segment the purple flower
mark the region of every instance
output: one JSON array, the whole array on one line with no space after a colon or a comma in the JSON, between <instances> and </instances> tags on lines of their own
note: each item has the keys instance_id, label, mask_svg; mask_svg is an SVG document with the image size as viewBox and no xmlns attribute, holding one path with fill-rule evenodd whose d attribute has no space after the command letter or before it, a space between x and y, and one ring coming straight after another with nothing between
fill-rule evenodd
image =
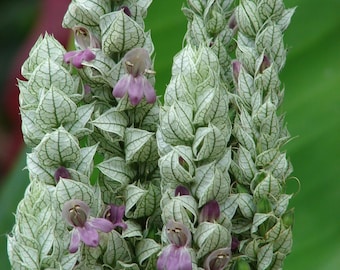
<instances>
[{"instance_id":1,"label":"purple flower","mask_svg":"<svg viewBox=\"0 0 340 270\"><path fill-rule=\"evenodd\" d=\"M182 223L171 220L167 223L166 228L168 239L171 244L166 247L162 252L157 261L157 270L192 270L192 265L191 258L188 247L190 246L191 242L191 234L188 228L185 227Z\"/></svg>"},{"instance_id":2,"label":"purple flower","mask_svg":"<svg viewBox=\"0 0 340 270\"><path fill-rule=\"evenodd\" d=\"M126 53L123 59L127 73L119 80L113 89L112 95L117 98L121 98L128 94L131 104L135 106L135 105L139 104L144 95L147 102L150 103L154 103L156 100L156 95L155 91L153 87L144 75L146 73L154 73L151 69L151 61L150 57L148 53L145 49L141 48L135 48Z\"/></svg>"},{"instance_id":3,"label":"purple flower","mask_svg":"<svg viewBox=\"0 0 340 270\"><path fill-rule=\"evenodd\" d=\"M132 15L131 11L130 10L127 6L121 6L121 10L123 10L123 11L127 16L131 17Z\"/></svg>"},{"instance_id":4,"label":"purple flower","mask_svg":"<svg viewBox=\"0 0 340 270\"><path fill-rule=\"evenodd\" d=\"M69 172L65 167L61 166L55 171L54 176L54 178L57 184L59 181L61 176L61 178L71 179L71 176Z\"/></svg>"},{"instance_id":5,"label":"purple flower","mask_svg":"<svg viewBox=\"0 0 340 270\"><path fill-rule=\"evenodd\" d=\"M84 66L81 64L85 61L88 62L94 60L96 56L91 50L91 48L101 48L99 40L87 29L87 28L79 26L77 26L72 29L74 33L76 43L80 49L81 50L71 51L64 54L64 61L69 64L70 63L75 67L79 69L80 69Z\"/></svg>"},{"instance_id":6,"label":"purple flower","mask_svg":"<svg viewBox=\"0 0 340 270\"><path fill-rule=\"evenodd\" d=\"M231 250L233 253L236 252L240 245L240 241L234 236L232 236Z\"/></svg>"},{"instance_id":7,"label":"purple flower","mask_svg":"<svg viewBox=\"0 0 340 270\"><path fill-rule=\"evenodd\" d=\"M94 60L96 56L95 55L90 49L84 49L86 50L76 51L71 51L64 54L64 61L69 64L70 63L75 67L79 69L83 68L83 64L81 64L85 61L88 62Z\"/></svg>"},{"instance_id":8,"label":"purple flower","mask_svg":"<svg viewBox=\"0 0 340 270\"><path fill-rule=\"evenodd\" d=\"M260 69L259 68L260 73L264 73L262 72L269 67L270 67L271 63L269 57L265 55L264 54L263 60L261 64Z\"/></svg>"},{"instance_id":9,"label":"purple flower","mask_svg":"<svg viewBox=\"0 0 340 270\"><path fill-rule=\"evenodd\" d=\"M232 67L233 77L235 84L238 84L238 79L241 67L241 62L237 61L239 60L235 60L233 61L232 62Z\"/></svg>"},{"instance_id":10,"label":"purple flower","mask_svg":"<svg viewBox=\"0 0 340 270\"><path fill-rule=\"evenodd\" d=\"M123 228L121 229L125 229L127 228L127 224L123 221L123 219L125 212L125 205L119 206L113 204L109 204L106 209L104 213L104 218L112 222L114 226L114 228L119 227Z\"/></svg>"},{"instance_id":11,"label":"purple flower","mask_svg":"<svg viewBox=\"0 0 340 270\"><path fill-rule=\"evenodd\" d=\"M177 196L190 195L190 194L189 190L184 186L180 185L176 187L175 192L175 196Z\"/></svg>"},{"instance_id":12,"label":"purple flower","mask_svg":"<svg viewBox=\"0 0 340 270\"><path fill-rule=\"evenodd\" d=\"M204 264L204 269L207 270L220 270L224 269L227 264L229 263L231 256L231 252L229 246L228 248L224 248L218 249L214 251L205 259Z\"/></svg>"},{"instance_id":13,"label":"purple flower","mask_svg":"<svg viewBox=\"0 0 340 270\"><path fill-rule=\"evenodd\" d=\"M63 207L62 214L63 218L67 221L67 223L73 227L69 249L69 252L74 253L78 250L81 240L86 245L92 247L98 246L99 242L99 235L97 230L104 232L108 232L113 231L114 227L113 223L103 218L89 218L90 207L84 202L80 200L74 199L66 202Z\"/></svg>"},{"instance_id":14,"label":"purple flower","mask_svg":"<svg viewBox=\"0 0 340 270\"><path fill-rule=\"evenodd\" d=\"M88 48L101 48L101 46L100 42L96 36L86 28L81 26L76 26L72 28L72 29L74 33L75 39L76 44L80 47L81 50L84 50Z\"/></svg>"},{"instance_id":15,"label":"purple flower","mask_svg":"<svg viewBox=\"0 0 340 270\"><path fill-rule=\"evenodd\" d=\"M200 212L199 221L199 222L203 222L207 221L209 222L213 222L219 218L220 214L220 210L218 202L216 200L212 200L208 202L202 207L202 208Z\"/></svg>"}]
</instances>

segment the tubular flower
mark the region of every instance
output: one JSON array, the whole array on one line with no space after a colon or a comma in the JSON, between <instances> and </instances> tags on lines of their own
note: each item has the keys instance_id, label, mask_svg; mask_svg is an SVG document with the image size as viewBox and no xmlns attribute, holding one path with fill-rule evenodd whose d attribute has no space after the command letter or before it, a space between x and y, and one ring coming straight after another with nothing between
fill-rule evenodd
<instances>
[{"instance_id":1,"label":"tubular flower","mask_svg":"<svg viewBox=\"0 0 340 270\"><path fill-rule=\"evenodd\" d=\"M204 265L204 269L207 270L220 270L224 269L227 264L229 263L231 256L231 252L229 246L228 248L224 248L218 249L212 252L205 260Z\"/></svg>"},{"instance_id":2,"label":"tubular flower","mask_svg":"<svg viewBox=\"0 0 340 270\"><path fill-rule=\"evenodd\" d=\"M162 252L157 261L157 270L192 270L192 265L191 258L188 247L191 243L191 234L188 228L187 228L181 223L171 220L166 224L167 237L171 244L166 247Z\"/></svg>"},{"instance_id":3,"label":"tubular flower","mask_svg":"<svg viewBox=\"0 0 340 270\"><path fill-rule=\"evenodd\" d=\"M61 176L62 179L63 178L70 179L71 177L70 173L69 172L65 167L61 166L55 171L54 176L54 178L57 184L59 181Z\"/></svg>"},{"instance_id":4,"label":"tubular flower","mask_svg":"<svg viewBox=\"0 0 340 270\"><path fill-rule=\"evenodd\" d=\"M200 212L199 221L200 222L205 222L205 221L209 222L213 222L219 218L220 214L220 208L218 203L216 200L212 200L208 202L202 207L202 208Z\"/></svg>"},{"instance_id":5,"label":"tubular flower","mask_svg":"<svg viewBox=\"0 0 340 270\"><path fill-rule=\"evenodd\" d=\"M175 196L177 196L190 195L190 194L189 190L184 186L180 185L176 187L175 192Z\"/></svg>"},{"instance_id":6,"label":"tubular flower","mask_svg":"<svg viewBox=\"0 0 340 270\"><path fill-rule=\"evenodd\" d=\"M156 95L155 91L153 87L144 75L146 73L152 74L155 72L151 70L151 61L150 57L148 53L145 49L141 48L135 48L126 53L123 59L127 73L118 81L114 88L112 93L115 98L122 98L128 93L131 104L135 106L135 105L139 104L144 95L147 102L150 103L154 103L156 100Z\"/></svg>"},{"instance_id":7,"label":"tubular flower","mask_svg":"<svg viewBox=\"0 0 340 270\"><path fill-rule=\"evenodd\" d=\"M80 50L71 51L64 54L64 61L69 64L70 63L75 67L79 69L80 69L84 66L81 64L85 61L88 62L94 60L96 56L91 50L91 48L100 48L100 43L98 39L89 31L84 27L78 27L78 26L73 28L73 31L75 36L75 40L76 44L80 47Z\"/></svg>"},{"instance_id":8,"label":"tubular flower","mask_svg":"<svg viewBox=\"0 0 340 270\"><path fill-rule=\"evenodd\" d=\"M125 205L119 206L113 204L109 204L106 209L104 213L104 218L112 222L114 226L114 228L119 227L123 228L121 229L125 229L127 228L127 224L123 221L123 219L125 212Z\"/></svg>"},{"instance_id":9,"label":"tubular flower","mask_svg":"<svg viewBox=\"0 0 340 270\"><path fill-rule=\"evenodd\" d=\"M103 218L89 218L89 214L90 210L89 206L81 200L74 199L66 202L63 207L62 214L63 218L67 221L67 223L73 227L69 249L70 253L74 253L78 250L81 240L86 245L92 247L98 246L99 242L99 235L97 230L104 232L109 232L113 230L114 226L112 222Z\"/></svg>"}]
</instances>

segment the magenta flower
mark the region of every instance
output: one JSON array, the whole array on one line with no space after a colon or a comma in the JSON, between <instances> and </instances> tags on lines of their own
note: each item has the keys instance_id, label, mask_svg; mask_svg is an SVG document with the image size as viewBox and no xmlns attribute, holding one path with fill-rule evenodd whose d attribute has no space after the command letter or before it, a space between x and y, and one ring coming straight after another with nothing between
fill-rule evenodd
<instances>
[{"instance_id":1,"label":"magenta flower","mask_svg":"<svg viewBox=\"0 0 340 270\"><path fill-rule=\"evenodd\" d=\"M131 104L135 106L135 105L139 104L143 97L143 95L148 103L154 103L156 100L156 94L154 88L144 75L146 73L154 73L151 69L151 61L150 57L148 53L145 49L141 48L135 48L126 53L123 60L124 61L127 73L120 79L114 87L112 92L113 96L117 98L121 98L128 94Z\"/></svg>"},{"instance_id":2,"label":"magenta flower","mask_svg":"<svg viewBox=\"0 0 340 270\"><path fill-rule=\"evenodd\" d=\"M234 83L237 84L238 84L238 79L241 67L241 62L237 61L239 60L235 60L233 61L232 62L232 68Z\"/></svg>"},{"instance_id":3,"label":"magenta flower","mask_svg":"<svg viewBox=\"0 0 340 270\"><path fill-rule=\"evenodd\" d=\"M220 214L220 210L218 202L216 200L212 200L208 202L202 207L202 208L200 212L199 219L200 224L202 222L208 221L209 222L213 222L219 218Z\"/></svg>"},{"instance_id":4,"label":"magenta flower","mask_svg":"<svg viewBox=\"0 0 340 270\"><path fill-rule=\"evenodd\" d=\"M73 227L69 249L69 253L74 253L78 250L81 240L86 246L94 247L98 246L99 242L99 235L97 230L104 232L108 232L113 231L114 227L113 223L103 218L89 218L90 207L84 202L80 200L74 199L66 202L63 207L62 214L63 218L67 221L67 223Z\"/></svg>"},{"instance_id":5,"label":"magenta flower","mask_svg":"<svg viewBox=\"0 0 340 270\"><path fill-rule=\"evenodd\" d=\"M87 62L94 60L96 56L95 55L90 49L84 49L86 50L75 51L71 51L64 54L64 61L69 64L71 63L73 66L79 69L83 68L83 64L82 64L84 61Z\"/></svg>"},{"instance_id":6,"label":"magenta flower","mask_svg":"<svg viewBox=\"0 0 340 270\"><path fill-rule=\"evenodd\" d=\"M192 270L192 266L191 257L188 249L191 243L191 234L188 228L185 227L182 223L171 220L167 223L166 228L168 239L171 244L166 247L162 252L157 261L157 270Z\"/></svg>"},{"instance_id":7,"label":"magenta flower","mask_svg":"<svg viewBox=\"0 0 340 270\"><path fill-rule=\"evenodd\" d=\"M72 179L71 178L71 176L69 172L65 167L61 166L55 171L54 176L54 178L57 184L59 182L60 178Z\"/></svg>"},{"instance_id":8,"label":"magenta flower","mask_svg":"<svg viewBox=\"0 0 340 270\"><path fill-rule=\"evenodd\" d=\"M221 270L225 268L229 262L231 257L231 252L229 246L228 248L224 248L218 249L212 252L205 260L204 265L204 269L207 270Z\"/></svg>"},{"instance_id":9,"label":"magenta flower","mask_svg":"<svg viewBox=\"0 0 340 270\"><path fill-rule=\"evenodd\" d=\"M176 187L175 192L175 196L179 196L190 195L190 194L189 190L184 186L180 185Z\"/></svg>"},{"instance_id":10,"label":"magenta flower","mask_svg":"<svg viewBox=\"0 0 340 270\"><path fill-rule=\"evenodd\" d=\"M64 54L64 61L69 64L71 63L73 66L79 69L83 68L83 62L88 62L94 60L96 56L91 50L91 48L100 48L100 43L99 41L87 28L79 26L77 26L73 28L76 43L80 49L80 50L71 51Z\"/></svg>"},{"instance_id":11,"label":"magenta flower","mask_svg":"<svg viewBox=\"0 0 340 270\"><path fill-rule=\"evenodd\" d=\"M119 206L113 204L109 204L106 209L103 216L104 216L104 218L112 222L114 226L114 228L119 227L121 227L123 230L127 228L127 224L123 221L123 219L125 212L125 205Z\"/></svg>"}]
</instances>

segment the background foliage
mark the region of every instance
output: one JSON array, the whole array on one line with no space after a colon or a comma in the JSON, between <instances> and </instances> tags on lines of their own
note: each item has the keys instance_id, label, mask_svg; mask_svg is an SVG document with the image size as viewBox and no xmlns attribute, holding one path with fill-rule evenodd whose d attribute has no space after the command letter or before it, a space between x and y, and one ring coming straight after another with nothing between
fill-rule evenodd
<instances>
[{"instance_id":1,"label":"background foliage","mask_svg":"<svg viewBox=\"0 0 340 270\"><path fill-rule=\"evenodd\" d=\"M292 254L287 257L284 270L309 269L319 270L338 269L340 262L340 125L340 18L338 14L340 9L340 1L336 0L286 0L286 7L298 6L290 26L285 35L285 42L289 50L286 65L281 75L281 79L285 88L285 99L282 109L286 114L286 121L290 132L294 139L287 145L286 149L294 167L294 175L300 180L301 189L298 195L292 199L292 204L295 208L294 242ZM148 13L147 24L147 29L152 29L152 34L156 49L155 68L157 75L156 88L159 94L164 91L166 84L169 80L173 55L180 50L186 27L186 21L180 9L183 1L179 0L173 1L155 0ZM14 169L6 180L1 186L0 193L0 253L1 269L9 269L6 250L6 233L10 232L14 219L13 213L19 200L23 197L23 193L28 182L27 172L22 170L25 166L25 154L28 149L24 149ZM292 179L288 188L294 193L298 188L298 184ZM13 2L20 14L24 14L25 5L22 7ZM1 32L13 30L1 28ZM27 16L33 15L31 10ZM5 50L12 49L7 46Z\"/></svg>"}]
</instances>

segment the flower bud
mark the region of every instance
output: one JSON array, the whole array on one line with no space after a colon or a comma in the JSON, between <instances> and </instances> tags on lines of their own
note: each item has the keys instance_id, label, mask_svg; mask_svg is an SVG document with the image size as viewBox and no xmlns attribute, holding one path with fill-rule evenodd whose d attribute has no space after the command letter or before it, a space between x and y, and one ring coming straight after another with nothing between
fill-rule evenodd
<instances>
[{"instance_id":1,"label":"flower bud","mask_svg":"<svg viewBox=\"0 0 340 270\"><path fill-rule=\"evenodd\" d=\"M63 178L70 179L71 177L70 173L69 172L65 167L61 166L55 171L54 178L57 184L59 181L60 177Z\"/></svg>"},{"instance_id":2,"label":"flower bud","mask_svg":"<svg viewBox=\"0 0 340 270\"><path fill-rule=\"evenodd\" d=\"M289 210L284 213L281 218L282 218L282 221L285 227L291 227L294 223L294 208L293 208Z\"/></svg>"},{"instance_id":3,"label":"flower bud","mask_svg":"<svg viewBox=\"0 0 340 270\"><path fill-rule=\"evenodd\" d=\"M176 187L175 192L175 196L177 196L190 195L190 194L189 190L185 187L181 185L180 185Z\"/></svg>"},{"instance_id":4,"label":"flower bud","mask_svg":"<svg viewBox=\"0 0 340 270\"><path fill-rule=\"evenodd\" d=\"M204 269L209 270L221 270L225 268L229 262L231 257L231 252L229 247L227 248L223 248L213 251L206 259L204 263Z\"/></svg>"},{"instance_id":5,"label":"flower bud","mask_svg":"<svg viewBox=\"0 0 340 270\"><path fill-rule=\"evenodd\" d=\"M200 214L199 221L202 222L206 221L211 222L213 222L219 218L220 214L220 208L218 202L215 200L211 200L202 207Z\"/></svg>"},{"instance_id":6,"label":"flower bud","mask_svg":"<svg viewBox=\"0 0 340 270\"><path fill-rule=\"evenodd\" d=\"M261 198L260 197L256 204L258 214L259 213L269 213L272 209L271 205L268 199L264 197Z\"/></svg>"}]
</instances>

